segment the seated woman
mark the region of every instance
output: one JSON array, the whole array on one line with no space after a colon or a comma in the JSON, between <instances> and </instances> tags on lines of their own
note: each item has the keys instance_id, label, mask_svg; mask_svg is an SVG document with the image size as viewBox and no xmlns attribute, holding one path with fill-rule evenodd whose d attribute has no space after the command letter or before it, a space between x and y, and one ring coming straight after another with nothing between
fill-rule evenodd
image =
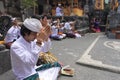
<instances>
[{"instance_id":1,"label":"seated woman","mask_svg":"<svg viewBox=\"0 0 120 80\"><path fill-rule=\"evenodd\" d=\"M100 26L100 20L99 19L95 19L94 26L93 28L92 26L92 30L96 32L101 32L100 28L99 24Z\"/></svg>"},{"instance_id":2,"label":"seated woman","mask_svg":"<svg viewBox=\"0 0 120 80\"><path fill-rule=\"evenodd\" d=\"M90 28L91 32L95 32L96 34L97 31L95 27L93 26L95 25L90 25Z\"/></svg>"},{"instance_id":3,"label":"seated woman","mask_svg":"<svg viewBox=\"0 0 120 80\"><path fill-rule=\"evenodd\" d=\"M60 26L58 30L58 34L62 36L64 37L62 38L66 38L66 34L64 32L64 23L60 23L60 25L58 26Z\"/></svg>"},{"instance_id":4,"label":"seated woman","mask_svg":"<svg viewBox=\"0 0 120 80\"><path fill-rule=\"evenodd\" d=\"M78 34L78 32L75 28L75 21L72 21L70 22L71 30L75 36L76 38L80 38L81 36L79 32Z\"/></svg>"},{"instance_id":5,"label":"seated woman","mask_svg":"<svg viewBox=\"0 0 120 80\"><path fill-rule=\"evenodd\" d=\"M51 25L52 29L52 34L50 36L51 39L56 40L61 40L65 37L59 34L58 33L59 27L61 26L59 26L57 21L54 21L52 27Z\"/></svg>"},{"instance_id":6,"label":"seated woman","mask_svg":"<svg viewBox=\"0 0 120 80\"><path fill-rule=\"evenodd\" d=\"M12 18L12 23L13 25L12 26L8 31L5 37L5 40L4 38L6 48L10 49L12 43L17 40L20 36L20 30L21 28L18 24L18 22L16 18Z\"/></svg>"},{"instance_id":7,"label":"seated woman","mask_svg":"<svg viewBox=\"0 0 120 80\"><path fill-rule=\"evenodd\" d=\"M64 26L65 32L64 32L66 35L66 37L71 38L78 38L82 36L78 33L78 32L74 30L74 23L72 22L66 22Z\"/></svg>"}]
</instances>

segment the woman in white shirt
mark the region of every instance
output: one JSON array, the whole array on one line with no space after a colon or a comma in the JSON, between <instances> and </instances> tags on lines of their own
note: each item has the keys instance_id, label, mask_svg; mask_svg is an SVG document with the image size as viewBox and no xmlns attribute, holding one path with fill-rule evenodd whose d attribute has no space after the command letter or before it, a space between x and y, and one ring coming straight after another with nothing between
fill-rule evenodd
<instances>
[{"instance_id":1,"label":"woman in white shirt","mask_svg":"<svg viewBox=\"0 0 120 80\"><path fill-rule=\"evenodd\" d=\"M63 36L58 34L59 30L58 32L59 28L59 25L57 25L58 22L57 21L53 21L53 24L51 28L52 28L52 34L50 36L51 39L56 40L62 40L64 37Z\"/></svg>"}]
</instances>

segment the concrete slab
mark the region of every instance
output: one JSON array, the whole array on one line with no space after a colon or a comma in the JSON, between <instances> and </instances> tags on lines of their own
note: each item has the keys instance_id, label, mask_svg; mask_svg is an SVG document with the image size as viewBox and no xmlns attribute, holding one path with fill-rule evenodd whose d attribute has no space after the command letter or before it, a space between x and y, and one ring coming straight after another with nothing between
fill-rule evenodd
<instances>
[{"instance_id":1,"label":"concrete slab","mask_svg":"<svg viewBox=\"0 0 120 80\"><path fill-rule=\"evenodd\" d=\"M120 73L120 68L119 64L118 66L106 63L101 60L94 59L94 57L96 56L92 55L91 51L95 48L95 46L98 42L99 39L103 37L104 36L100 34L100 35L97 36L97 37L87 49L87 51L86 49L83 55L82 56L78 61L77 59L76 63L83 65L84 65L92 67L99 69L105 70L117 73ZM113 41L113 45L114 44L113 46L111 42L111 46L107 46L109 45L107 43L109 42L105 42L104 45L108 45L105 47L109 47L113 49L113 47L115 51L115 49L119 50L120 46L119 42L117 42ZM119 47L115 47L116 45L115 44L119 45L117 46ZM100 52L95 52L98 53Z\"/></svg>"},{"instance_id":2,"label":"concrete slab","mask_svg":"<svg viewBox=\"0 0 120 80\"><path fill-rule=\"evenodd\" d=\"M12 71L13 70L10 70L4 73L5 74L0 75L0 80L15 80L15 76Z\"/></svg>"}]
</instances>

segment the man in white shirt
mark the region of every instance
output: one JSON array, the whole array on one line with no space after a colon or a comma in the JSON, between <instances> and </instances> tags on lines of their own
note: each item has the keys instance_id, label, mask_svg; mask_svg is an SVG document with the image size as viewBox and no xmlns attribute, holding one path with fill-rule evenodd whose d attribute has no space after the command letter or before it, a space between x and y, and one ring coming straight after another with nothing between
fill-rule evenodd
<instances>
[{"instance_id":1,"label":"man in white shirt","mask_svg":"<svg viewBox=\"0 0 120 80\"><path fill-rule=\"evenodd\" d=\"M72 29L69 22L65 22L64 28L68 31L66 32L71 32L71 28Z\"/></svg>"},{"instance_id":2,"label":"man in white shirt","mask_svg":"<svg viewBox=\"0 0 120 80\"><path fill-rule=\"evenodd\" d=\"M11 44L19 38L20 34L20 30L21 28L18 24L18 22L16 18L12 18L12 23L13 25L12 26L8 31L6 35L4 40L5 42L6 48L10 49Z\"/></svg>"},{"instance_id":3,"label":"man in white shirt","mask_svg":"<svg viewBox=\"0 0 120 80\"><path fill-rule=\"evenodd\" d=\"M62 4L58 4L58 6L56 8L56 16L63 16L63 11L61 5Z\"/></svg>"},{"instance_id":4,"label":"man in white shirt","mask_svg":"<svg viewBox=\"0 0 120 80\"><path fill-rule=\"evenodd\" d=\"M60 68L58 67L47 69L43 69L44 67L45 66L39 67L36 69L36 65L39 55L41 51L41 47L42 45L39 40L35 41L33 40L35 40L37 36L37 32L41 32L43 36L41 36L41 40L45 39L44 38L44 32L42 32L43 29L41 24L39 20L31 18L29 19L25 19L25 21L24 21L20 31L21 35L20 38L15 41L11 46L10 52L11 58L12 70L16 77L16 80L37 80L41 79L48 80L56 80L56 79L58 75L58 71L59 73ZM46 74L50 74L48 75L46 77Z\"/></svg>"}]
</instances>

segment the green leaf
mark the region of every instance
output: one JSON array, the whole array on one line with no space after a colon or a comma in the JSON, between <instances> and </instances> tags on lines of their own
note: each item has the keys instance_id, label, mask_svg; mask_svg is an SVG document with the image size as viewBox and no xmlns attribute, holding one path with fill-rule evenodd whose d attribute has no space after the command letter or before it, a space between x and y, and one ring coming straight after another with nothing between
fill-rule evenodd
<instances>
[{"instance_id":1,"label":"green leaf","mask_svg":"<svg viewBox=\"0 0 120 80\"><path fill-rule=\"evenodd\" d=\"M21 4L24 8L28 8L32 7L37 6L37 0L21 0Z\"/></svg>"}]
</instances>

